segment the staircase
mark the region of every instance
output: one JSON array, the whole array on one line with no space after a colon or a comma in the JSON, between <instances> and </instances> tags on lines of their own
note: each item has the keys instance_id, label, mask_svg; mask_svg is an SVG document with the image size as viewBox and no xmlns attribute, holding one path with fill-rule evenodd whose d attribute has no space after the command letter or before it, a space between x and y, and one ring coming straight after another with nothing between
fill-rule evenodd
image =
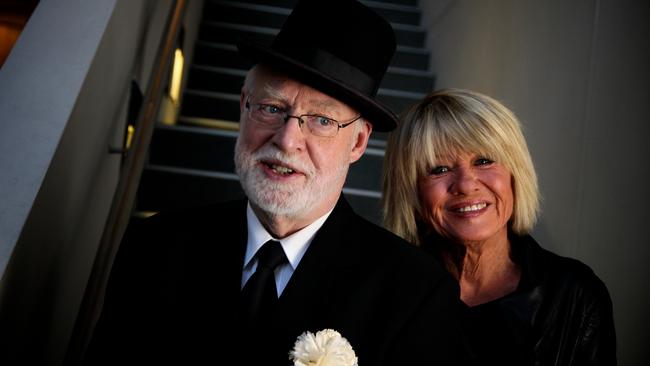
<instances>
[{"instance_id":1,"label":"staircase","mask_svg":"<svg viewBox=\"0 0 650 366\"><path fill-rule=\"evenodd\" d=\"M241 1L205 0L200 30L177 124L172 126L160 124L155 131L149 153L149 161L143 172L135 212L147 212L198 205L244 197L235 173L233 158L239 115L239 94L246 72L253 65L237 53L235 41L239 36L270 43L297 0L247 0ZM420 26L420 14L416 0L377 0L363 2L390 21L395 31L398 45L396 53L379 90L378 99L398 114L433 88L433 75L428 71L429 53L424 47L426 33ZM380 223L381 217L379 204L381 185L381 171L387 134L373 132L365 156L351 166L344 189L346 197L357 213L376 223Z\"/></svg>"}]
</instances>

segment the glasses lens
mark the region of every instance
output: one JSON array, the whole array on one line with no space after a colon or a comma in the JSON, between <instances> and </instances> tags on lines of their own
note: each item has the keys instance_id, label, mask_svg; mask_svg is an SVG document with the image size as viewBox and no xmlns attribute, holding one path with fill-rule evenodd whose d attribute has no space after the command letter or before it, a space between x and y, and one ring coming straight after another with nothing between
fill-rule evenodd
<instances>
[{"instance_id":1,"label":"glasses lens","mask_svg":"<svg viewBox=\"0 0 650 366\"><path fill-rule=\"evenodd\" d=\"M277 107L269 105L259 104L252 104L250 110L250 117L258 123L268 127L281 127L284 123L286 113Z\"/></svg>"},{"instance_id":2,"label":"glasses lens","mask_svg":"<svg viewBox=\"0 0 650 366\"><path fill-rule=\"evenodd\" d=\"M325 137L330 137L335 136L338 130L338 126L336 121L324 116L316 115L304 115L302 117L307 125L311 133L318 136Z\"/></svg>"}]
</instances>

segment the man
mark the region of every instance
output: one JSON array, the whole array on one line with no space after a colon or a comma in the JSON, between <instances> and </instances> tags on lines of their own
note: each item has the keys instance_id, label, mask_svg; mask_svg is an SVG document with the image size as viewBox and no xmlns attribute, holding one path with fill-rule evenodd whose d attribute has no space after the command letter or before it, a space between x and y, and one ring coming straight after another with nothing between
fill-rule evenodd
<instances>
[{"instance_id":1,"label":"man","mask_svg":"<svg viewBox=\"0 0 650 366\"><path fill-rule=\"evenodd\" d=\"M234 364L287 365L293 345L302 333L333 329L347 340L361 365L457 364L459 350L458 287L438 264L401 239L356 215L341 194L349 165L362 157L372 130L388 131L396 126L396 116L374 99L396 45L391 25L362 4L352 0L305 0L296 6L270 48L243 41L238 46L241 53L259 63L248 74L240 96L240 131L235 154L236 168L248 200L220 204L188 212L160 213L137 227L130 228L116 261L102 316L89 352L92 362L189 363L207 358L207 364L234 358Z\"/></svg>"}]
</instances>

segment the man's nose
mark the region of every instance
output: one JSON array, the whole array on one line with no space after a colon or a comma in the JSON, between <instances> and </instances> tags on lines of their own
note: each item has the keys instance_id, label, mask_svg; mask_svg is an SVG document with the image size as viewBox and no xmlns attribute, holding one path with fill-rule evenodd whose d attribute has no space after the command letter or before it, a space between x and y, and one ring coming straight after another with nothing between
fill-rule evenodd
<instances>
[{"instance_id":1,"label":"man's nose","mask_svg":"<svg viewBox=\"0 0 650 366\"><path fill-rule=\"evenodd\" d=\"M274 133L273 140L274 144L284 152L291 152L304 149L305 145L305 136L303 133L303 129L301 119L295 116L288 116L283 126Z\"/></svg>"}]
</instances>

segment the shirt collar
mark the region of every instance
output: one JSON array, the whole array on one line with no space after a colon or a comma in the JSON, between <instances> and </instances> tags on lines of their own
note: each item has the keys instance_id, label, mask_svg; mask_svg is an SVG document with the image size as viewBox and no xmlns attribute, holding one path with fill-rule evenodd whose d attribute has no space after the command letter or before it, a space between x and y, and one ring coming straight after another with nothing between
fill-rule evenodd
<instances>
[{"instance_id":1,"label":"shirt collar","mask_svg":"<svg viewBox=\"0 0 650 366\"><path fill-rule=\"evenodd\" d=\"M248 235L246 251L244 261L244 267L252 266L251 261L256 253L261 247L265 243L269 240L275 240L280 242L290 264L295 271L297 266L316 233L322 226L333 210L333 208L325 214L304 228L282 239L276 239L265 229L255 214L249 202L247 205L247 229Z\"/></svg>"}]
</instances>

